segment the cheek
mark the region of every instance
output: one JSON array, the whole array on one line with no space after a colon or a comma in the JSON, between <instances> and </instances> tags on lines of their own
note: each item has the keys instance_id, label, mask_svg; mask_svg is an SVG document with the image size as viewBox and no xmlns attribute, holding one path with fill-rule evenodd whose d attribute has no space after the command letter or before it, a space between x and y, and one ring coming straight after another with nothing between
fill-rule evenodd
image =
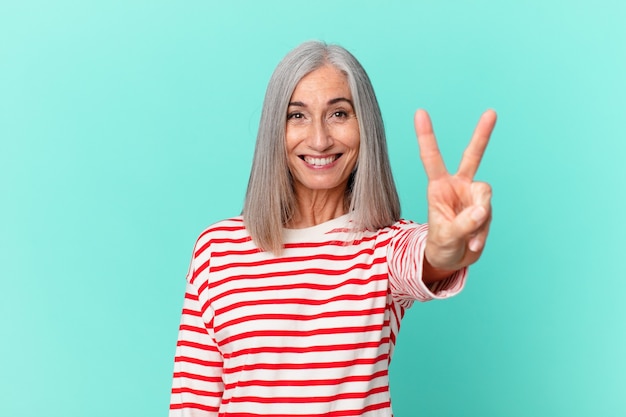
<instances>
[{"instance_id":1,"label":"cheek","mask_svg":"<svg viewBox=\"0 0 626 417\"><path fill-rule=\"evenodd\" d=\"M343 144L351 148L358 148L360 141L360 134L359 130L358 125L356 121L353 123L335 126L334 136L338 139L340 139Z\"/></svg>"},{"instance_id":2,"label":"cheek","mask_svg":"<svg viewBox=\"0 0 626 417\"><path fill-rule=\"evenodd\" d=\"M293 150L297 143L296 135L295 134L293 129L291 129L287 128L285 132L285 148L288 154L291 150Z\"/></svg>"},{"instance_id":3,"label":"cheek","mask_svg":"<svg viewBox=\"0 0 626 417\"><path fill-rule=\"evenodd\" d=\"M346 138L346 144L357 151L358 152L360 145L360 135L358 127L354 128L351 128L348 133L347 131Z\"/></svg>"},{"instance_id":4,"label":"cheek","mask_svg":"<svg viewBox=\"0 0 626 417\"><path fill-rule=\"evenodd\" d=\"M308 130L307 126L302 121L297 121L292 123L288 122L285 128L285 144L287 149L292 149L302 142L306 137Z\"/></svg>"}]
</instances>

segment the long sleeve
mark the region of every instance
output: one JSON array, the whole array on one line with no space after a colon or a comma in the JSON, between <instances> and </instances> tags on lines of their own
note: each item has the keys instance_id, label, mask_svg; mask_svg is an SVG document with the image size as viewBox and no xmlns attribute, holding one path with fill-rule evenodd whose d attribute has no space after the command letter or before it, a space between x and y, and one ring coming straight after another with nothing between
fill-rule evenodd
<instances>
[{"instance_id":1,"label":"long sleeve","mask_svg":"<svg viewBox=\"0 0 626 417\"><path fill-rule=\"evenodd\" d=\"M422 277L424 254L428 229L428 225L408 222L399 222L395 227L394 235L388 247L387 258L389 273L390 284L393 297L405 308L409 307L414 300L421 301L426 301L451 297L462 290L467 276L467 267L457 271L449 277L432 285L428 286L423 282Z\"/></svg>"},{"instance_id":2,"label":"long sleeve","mask_svg":"<svg viewBox=\"0 0 626 417\"><path fill-rule=\"evenodd\" d=\"M169 417L216 417L218 413L224 388L222 380L222 357L211 334L212 317L207 323L206 311L203 318L202 306L198 296L198 291L193 284L188 282L183 308L175 357L174 373Z\"/></svg>"}]
</instances>

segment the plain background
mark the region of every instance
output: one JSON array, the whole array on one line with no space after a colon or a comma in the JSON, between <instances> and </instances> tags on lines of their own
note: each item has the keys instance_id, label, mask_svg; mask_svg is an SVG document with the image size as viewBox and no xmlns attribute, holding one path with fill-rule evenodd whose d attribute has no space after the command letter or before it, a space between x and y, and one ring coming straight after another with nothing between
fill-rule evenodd
<instances>
[{"instance_id":1,"label":"plain background","mask_svg":"<svg viewBox=\"0 0 626 417\"><path fill-rule=\"evenodd\" d=\"M114 1L0 1L0 416L158 416L167 414L174 349L188 263L195 238L207 225L241 211L265 86L277 62L292 48L304 40L320 39L348 47L365 66L377 91L388 133L391 160L403 205L403 217L425 222L425 180L411 121L416 107L429 109L448 168L455 169L480 113L491 106L499 112L499 122L477 177L493 184L494 222L485 254L473 268L465 292L450 301L416 304L405 317L391 371L395 416L626 416L626 317L624 258L626 223L623 218L626 172L626 4L621 0L547 0L239 2L134 0Z\"/></svg>"}]
</instances>

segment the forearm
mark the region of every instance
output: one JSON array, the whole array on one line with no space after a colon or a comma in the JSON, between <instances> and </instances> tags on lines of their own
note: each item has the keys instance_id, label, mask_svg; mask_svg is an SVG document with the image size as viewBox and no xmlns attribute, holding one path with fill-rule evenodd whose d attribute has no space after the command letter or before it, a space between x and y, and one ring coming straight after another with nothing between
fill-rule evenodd
<instances>
[{"instance_id":1,"label":"forearm","mask_svg":"<svg viewBox=\"0 0 626 417\"><path fill-rule=\"evenodd\" d=\"M422 281L427 285L433 284L437 282L445 279L450 277L457 270L450 270L437 268L432 266L425 255L423 260L422 277Z\"/></svg>"}]
</instances>

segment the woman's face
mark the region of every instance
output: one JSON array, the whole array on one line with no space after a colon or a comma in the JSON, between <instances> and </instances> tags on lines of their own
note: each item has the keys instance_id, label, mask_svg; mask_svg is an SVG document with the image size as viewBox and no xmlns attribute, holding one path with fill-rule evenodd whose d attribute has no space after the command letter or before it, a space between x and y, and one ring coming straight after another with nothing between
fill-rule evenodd
<instances>
[{"instance_id":1,"label":"woman's face","mask_svg":"<svg viewBox=\"0 0 626 417\"><path fill-rule=\"evenodd\" d=\"M302 77L292 94L288 108L286 127L286 148L289 168L293 178L296 195L312 191L330 190L344 193L350 175L356 164L359 151L360 138L358 124L347 79L344 73L332 66L326 65Z\"/></svg>"}]
</instances>

